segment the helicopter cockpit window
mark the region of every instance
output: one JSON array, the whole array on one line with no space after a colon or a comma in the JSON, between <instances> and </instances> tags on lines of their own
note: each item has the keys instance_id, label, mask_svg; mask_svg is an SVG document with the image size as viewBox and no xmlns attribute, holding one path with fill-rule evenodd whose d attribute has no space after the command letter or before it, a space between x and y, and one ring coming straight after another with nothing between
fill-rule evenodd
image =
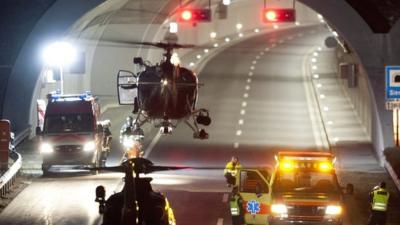
<instances>
[{"instance_id":1,"label":"helicopter cockpit window","mask_svg":"<svg viewBox=\"0 0 400 225\"><path fill-rule=\"evenodd\" d=\"M131 72L122 70L118 72L118 92L119 104L124 105L133 105L136 97L137 97L137 77Z\"/></svg>"}]
</instances>

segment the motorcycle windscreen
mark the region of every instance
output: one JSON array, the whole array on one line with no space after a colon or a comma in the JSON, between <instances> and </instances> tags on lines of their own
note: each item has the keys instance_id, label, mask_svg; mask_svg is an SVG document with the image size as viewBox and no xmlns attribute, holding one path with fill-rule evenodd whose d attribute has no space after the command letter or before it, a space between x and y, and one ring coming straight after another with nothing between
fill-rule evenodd
<instances>
[{"instance_id":1,"label":"motorcycle windscreen","mask_svg":"<svg viewBox=\"0 0 400 225\"><path fill-rule=\"evenodd\" d=\"M138 94L137 87L137 79L135 75L131 72L129 71L120 70L118 73L118 78L117 87L119 104L122 105L133 105Z\"/></svg>"}]
</instances>

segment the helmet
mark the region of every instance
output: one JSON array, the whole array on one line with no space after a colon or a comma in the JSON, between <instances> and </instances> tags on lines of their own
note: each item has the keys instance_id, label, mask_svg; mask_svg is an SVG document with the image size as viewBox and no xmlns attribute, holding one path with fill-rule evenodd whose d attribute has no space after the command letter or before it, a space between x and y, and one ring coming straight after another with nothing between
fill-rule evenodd
<instances>
[{"instance_id":1,"label":"helmet","mask_svg":"<svg viewBox=\"0 0 400 225\"><path fill-rule=\"evenodd\" d=\"M132 116L128 116L126 119L126 124L129 124L127 125L132 126L133 122L133 117Z\"/></svg>"}]
</instances>

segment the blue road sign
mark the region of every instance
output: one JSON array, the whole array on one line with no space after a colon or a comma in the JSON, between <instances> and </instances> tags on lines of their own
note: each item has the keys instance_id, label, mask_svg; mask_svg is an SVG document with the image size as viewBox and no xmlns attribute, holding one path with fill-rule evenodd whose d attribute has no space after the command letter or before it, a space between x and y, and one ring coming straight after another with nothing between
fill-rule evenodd
<instances>
[{"instance_id":1,"label":"blue road sign","mask_svg":"<svg viewBox=\"0 0 400 225\"><path fill-rule=\"evenodd\" d=\"M247 204L247 211L251 213L253 215L254 215L260 212L260 204L259 202L254 200L250 200Z\"/></svg>"},{"instance_id":2,"label":"blue road sign","mask_svg":"<svg viewBox=\"0 0 400 225\"><path fill-rule=\"evenodd\" d=\"M400 101L400 66L387 66L385 67L386 79L386 101Z\"/></svg>"}]
</instances>

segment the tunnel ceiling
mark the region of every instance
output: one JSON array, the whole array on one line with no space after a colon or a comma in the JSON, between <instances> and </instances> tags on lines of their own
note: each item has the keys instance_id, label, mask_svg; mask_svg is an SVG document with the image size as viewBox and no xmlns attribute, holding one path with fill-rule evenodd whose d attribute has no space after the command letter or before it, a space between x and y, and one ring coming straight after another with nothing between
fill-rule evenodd
<instances>
[{"instance_id":1,"label":"tunnel ceiling","mask_svg":"<svg viewBox=\"0 0 400 225\"><path fill-rule=\"evenodd\" d=\"M375 33L386 33L390 31L390 30L398 20L400 17L400 0L346 0L358 13L366 22Z\"/></svg>"},{"instance_id":2,"label":"tunnel ceiling","mask_svg":"<svg viewBox=\"0 0 400 225\"><path fill-rule=\"evenodd\" d=\"M127 2L122 8L115 10L104 12L100 14L90 22L88 26L92 26L100 24L104 24L105 20L109 24L160 24L164 22L166 18L174 12L179 5L179 1L151 0L137 0ZM374 33L388 33L400 17L400 0L345 0L366 22ZM190 4L199 7L207 7L209 0L182 0L182 5ZM212 0L213 5L218 1ZM153 15L157 15L155 19Z\"/></svg>"}]
</instances>

